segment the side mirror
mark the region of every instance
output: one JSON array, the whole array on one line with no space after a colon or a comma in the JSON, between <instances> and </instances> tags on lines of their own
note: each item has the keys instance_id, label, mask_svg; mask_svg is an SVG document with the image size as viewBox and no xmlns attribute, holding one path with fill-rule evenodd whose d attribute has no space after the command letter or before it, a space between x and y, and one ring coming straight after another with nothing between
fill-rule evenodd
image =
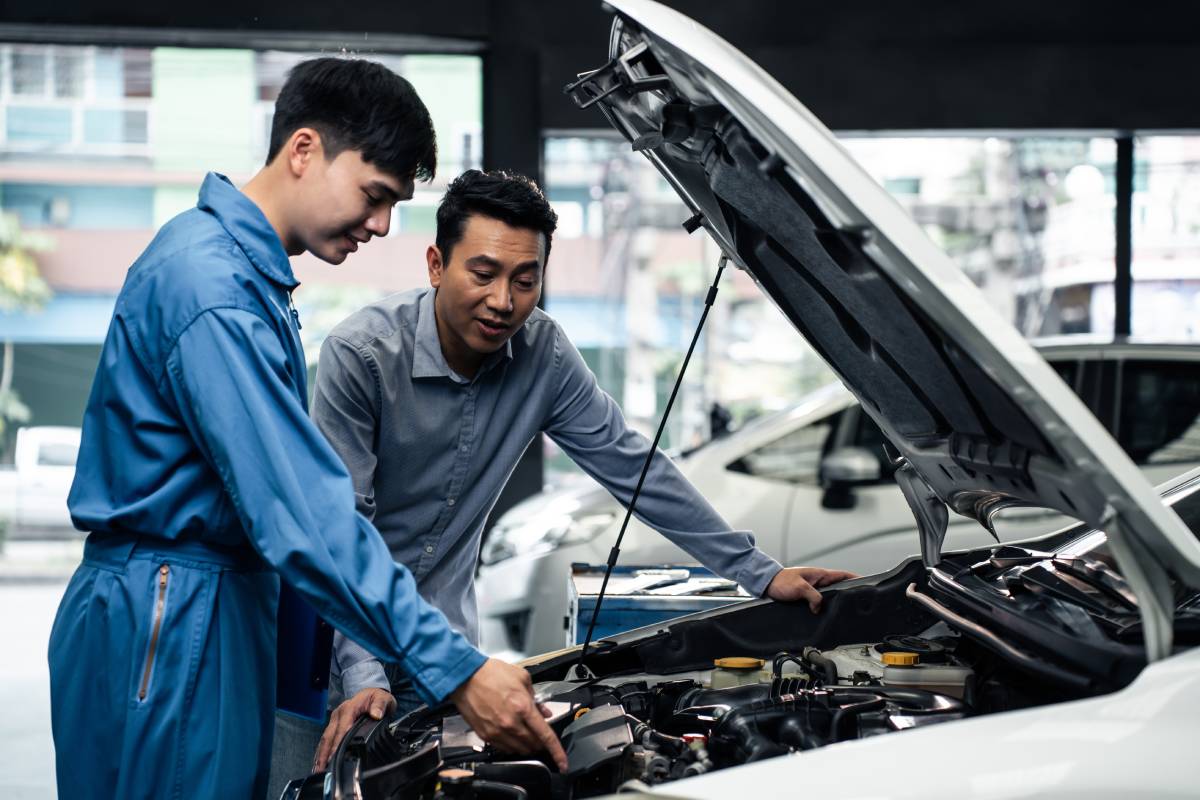
<instances>
[{"instance_id":1,"label":"side mirror","mask_svg":"<svg viewBox=\"0 0 1200 800\"><path fill-rule=\"evenodd\" d=\"M860 447L847 446L833 450L821 461L819 473L821 482L825 489L822 499L822 507L829 509L849 509L854 507L856 500L852 490L854 486L876 482L883 476L879 459L870 451Z\"/></svg>"}]
</instances>

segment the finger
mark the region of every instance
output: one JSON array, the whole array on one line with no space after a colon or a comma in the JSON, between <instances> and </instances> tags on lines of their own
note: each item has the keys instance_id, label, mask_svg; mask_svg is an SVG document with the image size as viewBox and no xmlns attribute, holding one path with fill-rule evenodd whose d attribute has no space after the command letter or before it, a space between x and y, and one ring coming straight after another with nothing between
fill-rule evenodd
<instances>
[{"instance_id":1,"label":"finger","mask_svg":"<svg viewBox=\"0 0 1200 800\"><path fill-rule=\"evenodd\" d=\"M553 715L553 711L544 703L537 703L538 709L544 718L549 718Z\"/></svg>"},{"instance_id":2,"label":"finger","mask_svg":"<svg viewBox=\"0 0 1200 800\"><path fill-rule=\"evenodd\" d=\"M382 719L389 710L388 706L395 703L390 704L382 697L376 696L371 703L368 714L374 719L378 720Z\"/></svg>"},{"instance_id":3,"label":"finger","mask_svg":"<svg viewBox=\"0 0 1200 800\"><path fill-rule=\"evenodd\" d=\"M334 713L334 717L322 738L319 750L319 763L315 763L316 771L324 769L339 744L360 715L356 713L347 713L344 709Z\"/></svg>"},{"instance_id":4,"label":"finger","mask_svg":"<svg viewBox=\"0 0 1200 800\"><path fill-rule=\"evenodd\" d=\"M808 603L811 613L815 614L819 612L823 601L822 595L811 584L804 582L798 587L801 597Z\"/></svg>"},{"instance_id":5,"label":"finger","mask_svg":"<svg viewBox=\"0 0 1200 800\"><path fill-rule=\"evenodd\" d=\"M332 721L320 739L312 767L312 772L316 773L324 770L330 756L332 748L331 743L333 740L333 732L336 728L336 723Z\"/></svg>"},{"instance_id":6,"label":"finger","mask_svg":"<svg viewBox=\"0 0 1200 800\"><path fill-rule=\"evenodd\" d=\"M538 741L542 747L555 763L559 771L565 773L568 768L567 758L559 740L544 718L530 712L525 718L529 731Z\"/></svg>"}]
</instances>

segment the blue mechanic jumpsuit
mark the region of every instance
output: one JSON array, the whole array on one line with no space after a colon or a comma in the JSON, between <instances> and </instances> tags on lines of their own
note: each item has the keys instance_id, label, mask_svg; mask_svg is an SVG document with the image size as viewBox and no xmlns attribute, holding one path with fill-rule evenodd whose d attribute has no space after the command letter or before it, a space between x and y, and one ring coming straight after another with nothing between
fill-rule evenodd
<instances>
[{"instance_id":1,"label":"blue mechanic jumpsuit","mask_svg":"<svg viewBox=\"0 0 1200 800\"><path fill-rule=\"evenodd\" d=\"M89 532L82 563L68 585L51 633L49 656L59 794L60 798L255 798L265 793L271 747L276 674L275 628L280 579L296 590L323 618L382 658L399 661L425 702L440 701L478 669L485 659L418 595L411 573L393 561L377 531L355 511L352 486L342 462L308 418L306 406L306 367L289 294L297 284L280 239L256 205L220 175L207 175L196 206L166 224L130 270L118 299L86 411L78 467L68 504L76 527Z\"/></svg>"}]
</instances>

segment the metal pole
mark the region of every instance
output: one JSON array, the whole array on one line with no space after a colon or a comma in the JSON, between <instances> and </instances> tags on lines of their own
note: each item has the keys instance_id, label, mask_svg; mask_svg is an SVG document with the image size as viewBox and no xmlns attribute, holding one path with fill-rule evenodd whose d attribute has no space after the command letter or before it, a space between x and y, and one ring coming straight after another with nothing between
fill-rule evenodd
<instances>
[{"instance_id":1,"label":"metal pole","mask_svg":"<svg viewBox=\"0 0 1200 800\"><path fill-rule=\"evenodd\" d=\"M1123 134L1116 139L1115 232L1115 269L1114 290L1115 304L1114 335L1118 337L1127 336L1131 333L1132 311L1132 209L1134 173L1134 140L1131 134Z\"/></svg>"}]
</instances>

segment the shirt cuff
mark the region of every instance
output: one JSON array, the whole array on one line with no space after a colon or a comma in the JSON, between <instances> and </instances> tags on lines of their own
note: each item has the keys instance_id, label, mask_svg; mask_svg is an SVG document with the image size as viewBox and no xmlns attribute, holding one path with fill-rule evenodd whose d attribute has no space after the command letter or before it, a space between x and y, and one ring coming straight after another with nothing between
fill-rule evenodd
<instances>
[{"instance_id":1,"label":"shirt cuff","mask_svg":"<svg viewBox=\"0 0 1200 800\"><path fill-rule=\"evenodd\" d=\"M467 681L488 660L484 654L462 641L461 649L465 651L459 658L447 665L441 663L408 673L417 692L425 703L431 707L440 703L454 691Z\"/></svg>"},{"instance_id":2,"label":"shirt cuff","mask_svg":"<svg viewBox=\"0 0 1200 800\"><path fill-rule=\"evenodd\" d=\"M769 585L774 578L783 568L779 562L756 547L742 565L739 570L737 581L748 593L755 597L763 597Z\"/></svg>"},{"instance_id":3,"label":"shirt cuff","mask_svg":"<svg viewBox=\"0 0 1200 800\"><path fill-rule=\"evenodd\" d=\"M341 672L342 692L347 700L364 689L371 688L378 688L390 691L390 685L382 662L374 658L369 658L356 663Z\"/></svg>"}]
</instances>

